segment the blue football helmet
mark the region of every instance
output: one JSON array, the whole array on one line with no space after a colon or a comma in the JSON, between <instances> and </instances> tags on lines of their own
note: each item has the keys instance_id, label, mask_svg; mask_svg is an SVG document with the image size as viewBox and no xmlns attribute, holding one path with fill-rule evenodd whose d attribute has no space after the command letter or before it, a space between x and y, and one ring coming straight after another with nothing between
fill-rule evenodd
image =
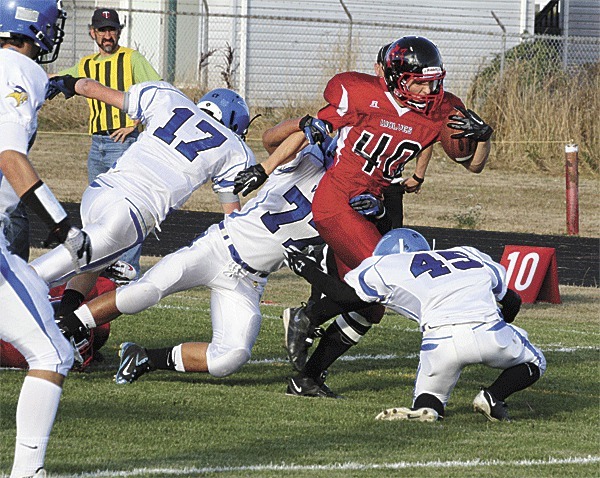
<instances>
[{"instance_id":1,"label":"blue football helmet","mask_svg":"<svg viewBox=\"0 0 600 478\"><path fill-rule=\"evenodd\" d=\"M429 251L431 249L425 238L421 234L414 230L407 228L398 228L391 230L383 236L377 245L373 253L374 256L382 256L400 253L408 253L422 251Z\"/></svg>"},{"instance_id":2,"label":"blue football helmet","mask_svg":"<svg viewBox=\"0 0 600 478\"><path fill-rule=\"evenodd\" d=\"M0 5L0 38L9 38L20 35L30 38L41 49L36 61L41 64L51 63L56 60L64 37L64 26L67 14L62 8L62 0L15 0L9 1L1 0Z\"/></svg>"},{"instance_id":3,"label":"blue football helmet","mask_svg":"<svg viewBox=\"0 0 600 478\"><path fill-rule=\"evenodd\" d=\"M231 130L243 138L245 137L250 121L250 116L249 109L244 99L234 91L220 87L209 92L202 97L197 104L199 108L207 112Z\"/></svg>"}]
</instances>

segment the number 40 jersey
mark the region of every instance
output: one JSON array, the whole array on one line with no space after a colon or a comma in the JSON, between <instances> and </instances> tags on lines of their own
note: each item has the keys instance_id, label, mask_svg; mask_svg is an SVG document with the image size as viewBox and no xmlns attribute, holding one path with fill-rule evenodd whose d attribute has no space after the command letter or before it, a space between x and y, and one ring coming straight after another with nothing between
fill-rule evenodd
<instances>
[{"instance_id":1,"label":"number 40 jersey","mask_svg":"<svg viewBox=\"0 0 600 478\"><path fill-rule=\"evenodd\" d=\"M134 202L142 201L154 217L156 223L160 224L171 210L180 208L194 191L207 181L212 181L214 192L232 192L235 174L255 163L254 154L241 138L208 114L200 109L178 89L166 82L144 82L132 86L126 94L124 110L132 119L140 119L146 129L109 171L98 178L98 182L125 189Z\"/></svg>"}]
</instances>

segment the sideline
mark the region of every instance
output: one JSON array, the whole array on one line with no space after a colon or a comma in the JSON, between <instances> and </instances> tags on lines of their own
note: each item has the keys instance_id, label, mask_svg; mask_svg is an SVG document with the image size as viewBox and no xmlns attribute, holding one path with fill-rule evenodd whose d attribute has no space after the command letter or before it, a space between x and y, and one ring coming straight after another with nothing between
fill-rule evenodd
<instances>
[{"instance_id":1,"label":"sideline","mask_svg":"<svg viewBox=\"0 0 600 478\"><path fill-rule=\"evenodd\" d=\"M102 471L72 475L51 475L55 478L94 478L117 477L133 477L143 475L161 475L188 476L194 474L208 474L238 472L250 472L279 471L283 472L306 471L341 471L393 470L423 468L429 469L442 468L461 468L494 467L498 466L507 467L551 466L562 465L586 465L600 462L600 456L589 455L582 457L552 458L541 460L472 460L462 461L458 460L448 461L379 463L360 463L350 462L325 465L274 464L241 466L237 467L194 467L172 468L139 468L129 471Z\"/></svg>"}]
</instances>

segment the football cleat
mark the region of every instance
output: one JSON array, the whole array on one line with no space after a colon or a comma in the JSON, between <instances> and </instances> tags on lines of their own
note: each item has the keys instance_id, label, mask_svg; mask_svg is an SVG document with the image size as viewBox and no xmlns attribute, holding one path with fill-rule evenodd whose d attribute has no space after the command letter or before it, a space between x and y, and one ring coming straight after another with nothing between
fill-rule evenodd
<instances>
[{"instance_id":1,"label":"football cleat","mask_svg":"<svg viewBox=\"0 0 600 478\"><path fill-rule=\"evenodd\" d=\"M417 409L414 409L403 407L393 408L382 411L374 418L377 420L385 420L389 421L396 420L403 420L423 422L434 422L438 420L439 416L437 412L434 409L425 407Z\"/></svg>"},{"instance_id":2,"label":"football cleat","mask_svg":"<svg viewBox=\"0 0 600 478\"><path fill-rule=\"evenodd\" d=\"M309 377L295 376L297 377L288 378L288 384L286 394L291 396L314 397L339 399L343 399L344 397L335 393L321 380L317 381Z\"/></svg>"},{"instance_id":3,"label":"football cleat","mask_svg":"<svg viewBox=\"0 0 600 478\"><path fill-rule=\"evenodd\" d=\"M284 310L282 316L285 334L285 347L287 351L288 358L295 370L299 372L303 370L308 357L308 350L312 345L318 329L312 324L305 312L305 307L300 307L296 308L288 308Z\"/></svg>"},{"instance_id":4,"label":"football cleat","mask_svg":"<svg viewBox=\"0 0 600 478\"><path fill-rule=\"evenodd\" d=\"M118 370L114 378L117 384L123 384L132 383L144 374L153 370L150 364L149 358L145 348L131 342L126 342L121 344L119 354L120 358L121 358Z\"/></svg>"},{"instance_id":5,"label":"football cleat","mask_svg":"<svg viewBox=\"0 0 600 478\"><path fill-rule=\"evenodd\" d=\"M473 403L474 411L481 413L490 421L494 422L497 421L502 421L511 422L510 418L508 414L508 407L504 401L495 398L488 389L483 388L474 399Z\"/></svg>"}]
</instances>

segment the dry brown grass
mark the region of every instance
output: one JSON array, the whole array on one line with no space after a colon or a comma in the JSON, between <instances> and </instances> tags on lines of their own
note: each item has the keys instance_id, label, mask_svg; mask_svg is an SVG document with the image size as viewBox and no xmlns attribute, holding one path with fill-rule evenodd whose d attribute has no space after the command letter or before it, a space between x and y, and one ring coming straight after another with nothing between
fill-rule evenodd
<instances>
[{"instance_id":1,"label":"dry brown grass","mask_svg":"<svg viewBox=\"0 0 600 478\"><path fill-rule=\"evenodd\" d=\"M483 100L477 110L495 129L494 163L503 169L521 172L534 170L556 174L564 171L564 150L566 144L574 143L579 146L580 171L584 174L597 175L600 170L600 64L584 68L574 74L559 72L548 74L531 68L526 61L512 63L510 71L502 79L486 82L487 90Z\"/></svg>"},{"instance_id":2,"label":"dry brown grass","mask_svg":"<svg viewBox=\"0 0 600 478\"><path fill-rule=\"evenodd\" d=\"M472 227L485 230L525 232L544 234L566 234L565 189L565 177L534 171L515 173L496 166L493 159L481 175L471 174L442 154L437 154L431 164L422 192L418 195L410 194L405 199L405 215L407 225L415 225L445 227L465 227L465 220L474 219ZM78 202L87 184L86 161L91 139L85 134L49 133L41 132L32 151L32 160L40 174L61 200ZM600 237L600 193L597 176L580 177L580 232L581 236ZM209 186L204 186L191 197L184 209L204 211L219 211L219 205ZM260 161L266 156L258 137L259 128L248 141Z\"/></svg>"},{"instance_id":3,"label":"dry brown grass","mask_svg":"<svg viewBox=\"0 0 600 478\"><path fill-rule=\"evenodd\" d=\"M454 227L547 234L566 234L564 159L564 145L572 141L580 145L580 235L594 237L600 237L600 190L598 182L600 146L600 65L572 77L559 74L541 79L524 64L515 63L504 79L485 83L486 95L477 110L496 130L489 162L481 176L470 174L438 150L432 162L421 195L407 195L405 202L405 216L407 225ZM78 202L86 186L86 162L90 141L86 133L88 109L84 99L78 97L66 101L60 97L45 104L40 115L40 132L32 153L33 163L61 200ZM285 119L316 112L323 103L317 94L313 103L251 111L262 115L251 126L248 141L259 161L267 158L261 143L261 134L266 129ZM219 205L208 184L195 193L184 208L202 211L219 211ZM185 94L196 101L205 93L198 89L184 89Z\"/></svg>"}]
</instances>

